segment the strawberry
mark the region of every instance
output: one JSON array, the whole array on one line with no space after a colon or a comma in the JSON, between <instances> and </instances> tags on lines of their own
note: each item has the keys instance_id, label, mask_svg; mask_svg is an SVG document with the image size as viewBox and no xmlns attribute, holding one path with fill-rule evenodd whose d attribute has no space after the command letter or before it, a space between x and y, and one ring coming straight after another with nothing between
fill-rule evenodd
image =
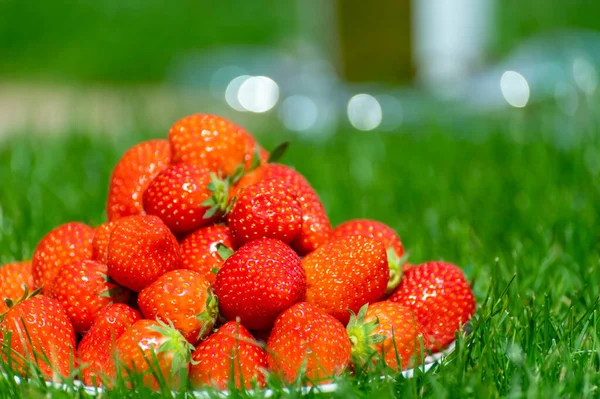
<instances>
[{"instance_id":1,"label":"strawberry","mask_svg":"<svg viewBox=\"0 0 600 399\"><path fill-rule=\"evenodd\" d=\"M121 218L117 221L110 238L107 261L108 275L116 282L136 292L140 291L165 273L180 267L180 249L177 240L168 228L158 217L150 215L138 215Z\"/></svg>"},{"instance_id":2,"label":"strawberry","mask_svg":"<svg viewBox=\"0 0 600 399\"><path fill-rule=\"evenodd\" d=\"M34 288L33 278L31 270L31 261L23 261L19 262L10 263L0 267L0 313L5 313L8 309L5 300L8 300L14 302L21 298L24 294L26 289L31 292Z\"/></svg>"},{"instance_id":3,"label":"strawberry","mask_svg":"<svg viewBox=\"0 0 600 399\"><path fill-rule=\"evenodd\" d=\"M204 166L214 172L229 175L233 174L237 167L242 164L250 165L252 156L255 152L257 144L252 136L247 131L228 120L219 116L207 114L193 114L179 120L172 126L169 132L169 139L173 153L173 163L189 163ZM264 151L262 157L265 157Z\"/></svg>"},{"instance_id":4,"label":"strawberry","mask_svg":"<svg viewBox=\"0 0 600 399\"><path fill-rule=\"evenodd\" d=\"M230 191L230 197L240 196L241 190L264 179L278 179L292 186L295 192L302 211L302 223L301 230L297 238L293 241L291 246L301 255L305 255L314 250L328 239L331 232L331 226L324 207L317 194L310 184L300 173L288 166L274 163L270 163L261 166L249 173L243 176Z\"/></svg>"},{"instance_id":5,"label":"strawberry","mask_svg":"<svg viewBox=\"0 0 600 399\"><path fill-rule=\"evenodd\" d=\"M107 212L108 220L112 221L126 216L143 214L142 195L149 183L162 171L168 167L171 161L171 148L169 142L165 140L151 140L137 144L126 151L113 170L111 177L107 205Z\"/></svg>"},{"instance_id":6,"label":"strawberry","mask_svg":"<svg viewBox=\"0 0 600 399\"><path fill-rule=\"evenodd\" d=\"M470 318L474 314L476 303L470 287L461 269L452 263L434 261L425 263L406 270L401 283L388 300L405 305L414 311L416 318L422 326L426 338L430 341L429 349L437 351L449 345L455 338L455 334Z\"/></svg>"},{"instance_id":7,"label":"strawberry","mask_svg":"<svg viewBox=\"0 0 600 399\"><path fill-rule=\"evenodd\" d=\"M200 274L194 271L183 269L178 269L166 273L141 291L138 297L138 306L146 319L159 319L167 323L172 323L173 327L180 331L191 344L195 344L200 340L211 333L218 314L217 300L209 287L210 283Z\"/></svg>"},{"instance_id":8,"label":"strawberry","mask_svg":"<svg viewBox=\"0 0 600 399\"><path fill-rule=\"evenodd\" d=\"M2 341L9 346L14 353L11 366L24 375L30 375L30 368L24 360L31 361L38 365L45 378L54 379L57 375L68 377L76 365L74 354L76 339L73 327L65 311L58 301L43 295L37 295L28 298L10 308L5 315L2 324ZM4 357L5 362L10 361Z\"/></svg>"},{"instance_id":9,"label":"strawberry","mask_svg":"<svg viewBox=\"0 0 600 399\"><path fill-rule=\"evenodd\" d=\"M52 297L59 301L64 308L71 321L76 333L85 333L91 326L99 311L110 304L116 302L128 302L131 296L131 292L109 280L107 274L107 265L91 260L85 260L72 263L62 267L52 287Z\"/></svg>"},{"instance_id":10,"label":"strawberry","mask_svg":"<svg viewBox=\"0 0 600 399\"><path fill-rule=\"evenodd\" d=\"M290 383L296 380L304 368L307 377L313 384L330 382L333 377L341 374L350 365L351 349L351 344L343 325L336 319L315 306L302 302L294 305L282 313L277 319L267 343L268 365L271 371L281 375Z\"/></svg>"},{"instance_id":11,"label":"strawberry","mask_svg":"<svg viewBox=\"0 0 600 399\"><path fill-rule=\"evenodd\" d=\"M78 360L82 368L82 379L85 385L100 385L102 377L107 371L108 362L116 343L116 340L124 333L126 329L137 321L141 319L140 313L125 304L117 303L108 306L100 310L89 330L83 337L77 349Z\"/></svg>"},{"instance_id":12,"label":"strawberry","mask_svg":"<svg viewBox=\"0 0 600 399\"><path fill-rule=\"evenodd\" d=\"M386 249L390 271L390 280L386 292L390 295L400 282L402 275L404 258L404 248L399 236L392 228L381 222L375 220L365 219L355 219L343 223L333 229L332 236L337 237L341 237L351 235L359 235L380 240Z\"/></svg>"},{"instance_id":13,"label":"strawberry","mask_svg":"<svg viewBox=\"0 0 600 399\"><path fill-rule=\"evenodd\" d=\"M193 362L190 371L190 381L193 388L200 389L207 385L222 390L228 389L229 384L233 384L239 389L250 389L256 386L265 387L265 377L264 372L267 368L267 358L266 353L256 342L253 337L243 325L233 321L226 323L204 341L198 345L192 355Z\"/></svg>"},{"instance_id":14,"label":"strawberry","mask_svg":"<svg viewBox=\"0 0 600 399\"><path fill-rule=\"evenodd\" d=\"M187 376L193 348L177 330L159 321L143 319L130 326L118 339L115 347L116 357L111 356L107 366L108 375L114 379L119 374L120 367L124 367L126 376L139 375L143 376L144 385L156 390L162 385L159 380L169 388L176 390L182 387L183 380Z\"/></svg>"},{"instance_id":15,"label":"strawberry","mask_svg":"<svg viewBox=\"0 0 600 399\"><path fill-rule=\"evenodd\" d=\"M93 253L92 254L92 259L103 263L107 263L108 247L111 232L115 225L115 221L104 223L96 227L94 235L92 242Z\"/></svg>"},{"instance_id":16,"label":"strawberry","mask_svg":"<svg viewBox=\"0 0 600 399\"><path fill-rule=\"evenodd\" d=\"M352 357L357 365L362 365L370 359L374 360L373 355L375 351L381 356L387 365L397 371L411 367L418 361L420 350L420 339L423 334L420 326L411 310L407 307L391 301L382 301L361 307L358 315L352 314L347 327L348 334L352 343Z\"/></svg>"},{"instance_id":17,"label":"strawberry","mask_svg":"<svg viewBox=\"0 0 600 399\"><path fill-rule=\"evenodd\" d=\"M69 263L77 261L91 259L92 253L92 242L94 231L91 227L79 222L71 222L59 226L46 234L38 244L33 254L32 261L32 272L35 288L43 287L43 294L50 295L52 285L61 267Z\"/></svg>"},{"instance_id":18,"label":"strawberry","mask_svg":"<svg viewBox=\"0 0 600 399\"><path fill-rule=\"evenodd\" d=\"M180 243L182 262L182 268L196 271L203 275L211 284L216 280L216 273L213 272L219 269L222 265L224 261L218 253L217 246L220 243L229 248L233 248L233 239L228 227L221 224L216 224L201 228L187 235Z\"/></svg>"},{"instance_id":19,"label":"strawberry","mask_svg":"<svg viewBox=\"0 0 600 399\"><path fill-rule=\"evenodd\" d=\"M377 302L385 293L389 278L389 269L386 258L386 252L380 241L362 236L348 236L332 239L304 258L302 264L306 272L307 282L306 302L317 305L346 325L350 316L348 309L357 312L366 303Z\"/></svg>"},{"instance_id":20,"label":"strawberry","mask_svg":"<svg viewBox=\"0 0 600 399\"><path fill-rule=\"evenodd\" d=\"M146 213L160 217L169 228L176 234L186 233L211 223L222 214L216 211L224 211L227 203L221 203L214 209L206 202L219 193L213 193L222 187L223 196L227 194L226 189L209 170L202 166L182 163L173 166L162 172L150 183L143 196L144 209Z\"/></svg>"},{"instance_id":21,"label":"strawberry","mask_svg":"<svg viewBox=\"0 0 600 399\"><path fill-rule=\"evenodd\" d=\"M246 188L245 188L235 202L231 211L228 215L227 222L233 234L236 245L240 246L250 241L262 238L274 238L289 244L300 234L302 223L302 210L293 188L282 180L274 179L264 179Z\"/></svg>"},{"instance_id":22,"label":"strawberry","mask_svg":"<svg viewBox=\"0 0 600 399\"><path fill-rule=\"evenodd\" d=\"M297 302L304 300L306 291L306 277L299 256L286 244L276 239L259 239L249 242L241 247L227 259L217 274L213 288L219 300L219 307L222 315L229 320L235 320L238 316L242 324L249 329L254 330L269 329L279 314Z\"/></svg>"}]
</instances>

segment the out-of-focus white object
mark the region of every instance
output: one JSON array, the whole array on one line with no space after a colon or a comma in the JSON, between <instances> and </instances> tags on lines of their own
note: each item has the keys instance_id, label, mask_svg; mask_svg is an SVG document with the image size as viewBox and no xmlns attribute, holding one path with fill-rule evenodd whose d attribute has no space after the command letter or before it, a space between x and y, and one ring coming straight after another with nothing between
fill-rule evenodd
<instances>
[{"instance_id":1,"label":"out-of-focus white object","mask_svg":"<svg viewBox=\"0 0 600 399\"><path fill-rule=\"evenodd\" d=\"M452 85L469 77L474 69L482 65L486 52L495 32L494 15L494 6L495 0L413 0L412 4L413 16L413 53L417 71L417 80L427 88L440 94L452 97L453 93Z\"/></svg>"}]
</instances>

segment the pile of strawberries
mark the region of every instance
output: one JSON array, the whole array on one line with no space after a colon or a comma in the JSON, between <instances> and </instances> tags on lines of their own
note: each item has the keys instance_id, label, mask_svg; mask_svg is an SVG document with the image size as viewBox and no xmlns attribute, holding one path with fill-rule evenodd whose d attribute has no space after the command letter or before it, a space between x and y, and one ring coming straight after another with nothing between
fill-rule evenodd
<instances>
[{"instance_id":1,"label":"pile of strawberries","mask_svg":"<svg viewBox=\"0 0 600 399\"><path fill-rule=\"evenodd\" d=\"M0 268L0 295L3 299L1 336L4 347L3 362L24 375L31 375L33 362L47 379L77 375L85 384L110 386L117 379L134 375L150 387L180 389L186 381L193 388L264 387L270 374L290 383L302 376L309 385L331 381L335 376L374 364L400 370L415 366L426 354L442 350L454 341L455 335L475 312L474 296L460 268L446 262L429 262L419 265L407 265L401 240L392 228L375 220L350 220L332 229L324 207L312 186L297 170L275 161L282 151L281 147L268 154L246 130L219 116L195 113L176 122L169 131L168 139L138 143L124 154L112 173L107 204L108 222L94 228L76 221L56 227L38 243L31 261L10 264Z\"/></svg>"}]
</instances>

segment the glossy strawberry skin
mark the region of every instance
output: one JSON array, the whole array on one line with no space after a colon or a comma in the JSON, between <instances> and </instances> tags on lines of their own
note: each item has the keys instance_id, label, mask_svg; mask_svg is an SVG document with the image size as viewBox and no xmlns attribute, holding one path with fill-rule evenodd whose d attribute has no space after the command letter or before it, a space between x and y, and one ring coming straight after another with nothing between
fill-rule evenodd
<instances>
[{"instance_id":1,"label":"glossy strawberry skin","mask_svg":"<svg viewBox=\"0 0 600 399\"><path fill-rule=\"evenodd\" d=\"M94 385L98 386L102 384L102 380L107 372L108 362L114 348L117 340L125 331L129 327L142 318L140 313L124 303L116 303L108 306L102 309L98 314L89 330L83 337L77 349L79 362L82 367L82 379L85 385L91 386Z\"/></svg>"},{"instance_id":2,"label":"glossy strawberry skin","mask_svg":"<svg viewBox=\"0 0 600 399\"><path fill-rule=\"evenodd\" d=\"M171 148L169 142L165 140L150 140L138 144L126 151L113 170L111 177L107 205L107 212L108 220L112 221L126 216L143 214L142 195L148 185L158 174L169 166L171 161Z\"/></svg>"},{"instance_id":3,"label":"glossy strawberry skin","mask_svg":"<svg viewBox=\"0 0 600 399\"><path fill-rule=\"evenodd\" d=\"M115 346L115 357L111 357L107 366L109 377L115 378L119 371L117 363L125 367L125 378L130 371L143 376L144 385L155 390L159 390L159 385L151 370L162 374L162 378L171 389L181 389L181 375L183 371L187 372L191 358L191 349L180 333L169 327L162 327L158 321L143 319L136 322L126 330L118 339ZM190 358L186 360L176 361L176 357L185 355ZM174 363L179 363L179 367L174 367ZM166 332L156 331L160 329Z\"/></svg>"},{"instance_id":4,"label":"glossy strawberry skin","mask_svg":"<svg viewBox=\"0 0 600 399\"><path fill-rule=\"evenodd\" d=\"M417 319L422 326L425 335L431 342L429 349L436 351L448 346L455 338L455 334L461 325L466 324L474 313L476 304L472 291L461 269L456 265L445 262L429 262L407 269L400 284L389 300L406 306L413 310Z\"/></svg>"},{"instance_id":5,"label":"glossy strawberry skin","mask_svg":"<svg viewBox=\"0 0 600 399\"><path fill-rule=\"evenodd\" d=\"M212 193L208 188L211 179L209 170L202 166L190 164L177 164L161 172L149 185L143 195L144 210L148 214L158 216L171 230L175 234L183 234L212 223L215 218L204 218L204 214L210 207L201 204L211 197Z\"/></svg>"},{"instance_id":6,"label":"glossy strawberry skin","mask_svg":"<svg viewBox=\"0 0 600 399\"><path fill-rule=\"evenodd\" d=\"M220 224L216 224L201 228L187 235L180 243L182 262L182 268L192 270L202 274L212 285L216 278L216 274L212 271L220 268L224 262L218 253L217 246L220 242L228 248L233 248L233 239L230 230L226 225Z\"/></svg>"},{"instance_id":7,"label":"glossy strawberry skin","mask_svg":"<svg viewBox=\"0 0 600 399\"><path fill-rule=\"evenodd\" d=\"M413 312L407 307L397 303L389 301L382 301L368 305L365 322L379 321L373 333L382 335L388 337L382 342L373 346L384 359L387 365L397 371L413 367L419 358L420 341L423 337L422 327L418 322ZM401 361L401 364L398 363L398 357Z\"/></svg>"},{"instance_id":8,"label":"glossy strawberry skin","mask_svg":"<svg viewBox=\"0 0 600 399\"><path fill-rule=\"evenodd\" d=\"M299 257L289 246L279 240L271 239L259 239L248 243L241 247L227 259L218 273L213 288L219 300L220 313L228 320L235 320L238 316L242 324L250 330L265 330L271 327L275 319L280 313L294 304L304 300L306 291L306 277Z\"/></svg>"},{"instance_id":9,"label":"glossy strawberry skin","mask_svg":"<svg viewBox=\"0 0 600 399\"><path fill-rule=\"evenodd\" d=\"M248 242L261 238L274 238L289 244L300 234L302 223L302 209L294 190L289 184L277 179L264 179L244 189L240 194L227 218L227 222L233 234L236 245L240 246Z\"/></svg>"},{"instance_id":10,"label":"glossy strawberry skin","mask_svg":"<svg viewBox=\"0 0 600 399\"><path fill-rule=\"evenodd\" d=\"M306 375L314 384L330 382L333 377L342 373L350 365L351 344L344 327L338 320L312 305L304 302L292 306L280 315L277 319L267 343L268 366L272 372L282 375L287 382L294 382L304 364L306 365Z\"/></svg>"},{"instance_id":11,"label":"glossy strawberry skin","mask_svg":"<svg viewBox=\"0 0 600 399\"><path fill-rule=\"evenodd\" d=\"M221 326L219 330L198 345L192 355L193 363L190 369L190 381L194 389L201 389L205 386L211 386L221 390L226 390L233 381L238 389L252 389L254 381L260 387L265 387L265 377L264 372L267 368L267 359L266 352L258 346L254 338L242 324L231 321Z\"/></svg>"},{"instance_id":12,"label":"glossy strawberry skin","mask_svg":"<svg viewBox=\"0 0 600 399\"><path fill-rule=\"evenodd\" d=\"M117 222L111 235L107 260L108 275L119 284L125 286L133 291L138 292L153 282L166 272L179 268L181 261L179 245L175 237L168 228L158 217L150 215L140 215L121 218Z\"/></svg>"},{"instance_id":13,"label":"glossy strawberry skin","mask_svg":"<svg viewBox=\"0 0 600 399\"><path fill-rule=\"evenodd\" d=\"M217 304L207 279L197 272L185 269L178 269L166 273L141 291L138 297L138 305L145 318L154 320L158 318L166 323L171 322L192 345L211 333L218 314Z\"/></svg>"},{"instance_id":14,"label":"glossy strawberry skin","mask_svg":"<svg viewBox=\"0 0 600 399\"><path fill-rule=\"evenodd\" d=\"M25 291L26 286L29 292L33 291L34 285L30 261L23 261L21 262L15 262L0 266L0 313L4 313L8 308L3 300L8 299L14 302L22 297Z\"/></svg>"},{"instance_id":15,"label":"glossy strawberry skin","mask_svg":"<svg viewBox=\"0 0 600 399\"><path fill-rule=\"evenodd\" d=\"M333 229L332 236L337 237L341 237L351 235L359 235L380 240L386 249L392 248L395 252L397 257L401 258L405 251L399 236L392 228L381 222L375 220L365 219L355 219L344 222Z\"/></svg>"},{"instance_id":16,"label":"glossy strawberry skin","mask_svg":"<svg viewBox=\"0 0 600 399\"><path fill-rule=\"evenodd\" d=\"M62 267L52 287L52 297L60 302L70 319L76 333L82 334L88 331L99 312L111 303L128 302L132 293L127 289L119 286L113 282L107 280L107 265L90 259L69 264Z\"/></svg>"},{"instance_id":17,"label":"glossy strawberry skin","mask_svg":"<svg viewBox=\"0 0 600 399\"><path fill-rule=\"evenodd\" d=\"M340 238L333 238L315 251L303 258L302 263L307 275L307 288L306 301L320 307L328 313L334 316L344 324L348 323L350 316L349 309L356 313L366 303L376 302L384 296L389 278L389 268L384 247L378 240L360 236L349 236Z\"/></svg>"},{"instance_id":18,"label":"glossy strawberry skin","mask_svg":"<svg viewBox=\"0 0 600 399\"><path fill-rule=\"evenodd\" d=\"M93 250L92 247L92 242L94 231L91 227L79 222L70 222L57 227L44 236L37 246L33 254L32 261L32 272L35 288L43 287L43 294L50 295L52 285L60 269L65 265L72 262L91 259Z\"/></svg>"},{"instance_id":19,"label":"glossy strawberry skin","mask_svg":"<svg viewBox=\"0 0 600 399\"><path fill-rule=\"evenodd\" d=\"M106 263L108 255L108 247L110 239L110 236L115 225L115 221L110 222L106 222L96 227L94 235L92 242L92 247L93 251L92 255L92 259L98 261L102 263Z\"/></svg>"},{"instance_id":20,"label":"glossy strawberry skin","mask_svg":"<svg viewBox=\"0 0 600 399\"><path fill-rule=\"evenodd\" d=\"M54 370L63 377L68 377L77 365L75 355L76 339L73 327L66 313L58 301L43 295L37 295L17 304L7 312L1 327L3 343L9 343L9 334L11 350L15 352L12 367L24 375L28 375L28 366L23 364L23 358L35 360L46 379L52 379L54 375Z\"/></svg>"},{"instance_id":21,"label":"glossy strawberry skin","mask_svg":"<svg viewBox=\"0 0 600 399\"><path fill-rule=\"evenodd\" d=\"M298 200L301 206L302 214L302 223L301 230L297 238L293 241L291 246L301 255L305 255L313 251L326 241L330 236L332 229L326 211L315 190L305 178L298 172L289 166L275 163L270 163L261 166L243 177L232 189L230 193L231 197L240 195L241 190L264 179L276 179L285 182L294 188Z\"/></svg>"},{"instance_id":22,"label":"glossy strawberry skin","mask_svg":"<svg viewBox=\"0 0 600 399\"><path fill-rule=\"evenodd\" d=\"M172 126L169 132L169 139L173 153L173 163L189 163L204 166L214 172L232 175L238 166L243 164L250 165L250 160L255 151L256 142L247 131L228 120L219 116L207 114L193 114L179 120Z\"/></svg>"}]
</instances>

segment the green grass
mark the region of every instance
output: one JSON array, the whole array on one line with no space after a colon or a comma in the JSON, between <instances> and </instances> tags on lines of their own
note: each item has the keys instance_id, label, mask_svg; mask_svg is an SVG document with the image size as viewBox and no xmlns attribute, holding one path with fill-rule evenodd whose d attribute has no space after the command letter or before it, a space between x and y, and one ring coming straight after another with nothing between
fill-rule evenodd
<instances>
[{"instance_id":1,"label":"green grass","mask_svg":"<svg viewBox=\"0 0 600 399\"><path fill-rule=\"evenodd\" d=\"M330 141L316 144L295 140L283 161L299 169L319 191L334 225L351 218L364 217L379 219L397 230L411 254L412 263L441 258L461 265L472 283L479 304L470 335L459 341L455 352L430 371L410 380L397 376L391 381L368 382L369 375L341 379L337 397L543 397L600 397L600 315L598 302L600 274L600 217L600 146L593 134L560 148L529 126L526 133L491 122L473 137L433 127L405 134L387 135L341 131ZM54 226L74 219L94 224L102 222L109 174L120 155L129 145L144 138L162 136L154 132L141 132L118 140L75 134L59 139L15 138L4 143L0 149L0 263L30 257L38 240ZM42 397L48 392L59 397L86 397L82 391L74 388L64 394L34 381L17 385L0 376L0 397ZM119 386L106 397L134 397L136 393ZM284 137L280 135L263 137L268 148ZM284 396L279 387L274 396Z\"/></svg>"}]
</instances>

